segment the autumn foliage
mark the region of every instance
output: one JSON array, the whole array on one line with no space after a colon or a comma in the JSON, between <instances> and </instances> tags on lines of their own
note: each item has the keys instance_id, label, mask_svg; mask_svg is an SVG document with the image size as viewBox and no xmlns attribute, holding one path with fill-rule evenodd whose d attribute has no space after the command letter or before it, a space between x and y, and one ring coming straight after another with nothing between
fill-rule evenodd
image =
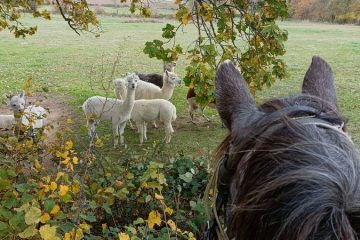
<instances>
[{"instance_id":1,"label":"autumn foliage","mask_svg":"<svg viewBox=\"0 0 360 240\"><path fill-rule=\"evenodd\" d=\"M321 21L343 23L360 23L360 0L291 0L288 2L290 9L291 17L295 19L304 19L317 21Z\"/></svg>"}]
</instances>

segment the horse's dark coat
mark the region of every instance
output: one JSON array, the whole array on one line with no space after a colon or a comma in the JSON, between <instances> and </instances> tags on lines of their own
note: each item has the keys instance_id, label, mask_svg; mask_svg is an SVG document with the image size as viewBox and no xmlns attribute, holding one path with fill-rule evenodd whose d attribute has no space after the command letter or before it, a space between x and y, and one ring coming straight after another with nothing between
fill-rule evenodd
<instances>
[{"instance_id":1,"label":"horse's dark coat","mask_svg":"<svg viewBox=\"0 0 360 240\"><path fill-rule=\"evenodd\" d=\"M219 147L217 155L221 159L227 151L229 158L225 166L219 170L218 190L220 198L225 201L226 218L225 223L229 239L248 240L306 240L310 239L323 240L331 240L335 239L354 240L360 238L360 160L359 153L350 139L345 133L344 119L339 114L333 76L330 66L321 57L314 57L305 77L301 95L282 99L275 99L257 107L245 81L236 68L229 62L222 63L216 75L216 102L218 111L230 134Z\"/></svg>"}]
</instances>

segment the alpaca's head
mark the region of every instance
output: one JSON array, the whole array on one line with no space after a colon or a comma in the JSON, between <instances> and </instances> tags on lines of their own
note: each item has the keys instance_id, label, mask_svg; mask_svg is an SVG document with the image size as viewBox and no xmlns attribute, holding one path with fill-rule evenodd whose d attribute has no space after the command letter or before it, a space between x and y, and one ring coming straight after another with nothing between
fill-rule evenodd
<instances>
[{"instance_id":1,"label":"alpaca's head","mask_svg":"<svg viewBox=\"0 0 360 240\"><path fill-rule=\"evenodd\" d=\"M19 113L19 112L23 112L25 108L26 100L25 92L23 91L17 95L9 96L7 96L8 101L8 105L9 105L12 111Z\"/></svg>"},{"instance_id":2,"label":"alpaca's head","mask_svg":"<svg viewBox=\"0 0 360 240\"><path fill-rule=\"evenodd\" d=\"M137 86L138 80L140 80L137 74L133 73L131 74L130 74L125 78L128 88L128 90L135 90Z\"/></svg>"},{"instance_id":3,"label":"alpaca's head","mask_svg":"<svg viewBox=\"0 0 360 240\"><path fill-rule=\"evenodd\" d=\"M164 61L164 69L162 70L166 71L175 72L176 63L175 61L169 62Z\"/></svg>"},{"instance_id":4,"label":"alpaca's head","mask_svg":"<svg viewBox=\"0 0 360 240\"><path fill-rule=\"evenodd\" d=\"M179 79L177 75L173 72L168 71L166 70L164 74L164 78L163 76L164 83L166 83L170 85L180 84L181 83L181 79Z\"/></svg>"}]
</instances>

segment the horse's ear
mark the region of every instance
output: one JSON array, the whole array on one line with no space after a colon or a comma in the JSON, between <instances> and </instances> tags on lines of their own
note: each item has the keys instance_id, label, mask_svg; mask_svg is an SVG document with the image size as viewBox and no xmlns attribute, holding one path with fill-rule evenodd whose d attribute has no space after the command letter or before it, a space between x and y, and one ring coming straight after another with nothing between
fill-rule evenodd
<instances>
[{"instance_id":1,"label":"horse's ear","mask_svg":"<svg viewBox=\"0 0 360 240\"><path fill-rule=\"evenodd\" d=\"M249 119L257 109L256 106L255 101L251 95L248 86L246 82L240 73L231 62L228 60L221 64L217 72L216 77L216 103L218 111L224 123L230 131L235 122L238 128L245 127L247 124Z\"/></svg>"},{"instance_id":2,"label":"horse's ear","mask_svg":"<svg viewBox=\"0 0 360 240\"><path fill-rule=\"evenodd\" d=\"M337 100L335 87L333 73L329 64L324 60L317 56L313 56L311 64L305 75L303 84L302 89L302 93L311 95L316 96L328 102L337 108Z\"/></svg>"}]
</instances>

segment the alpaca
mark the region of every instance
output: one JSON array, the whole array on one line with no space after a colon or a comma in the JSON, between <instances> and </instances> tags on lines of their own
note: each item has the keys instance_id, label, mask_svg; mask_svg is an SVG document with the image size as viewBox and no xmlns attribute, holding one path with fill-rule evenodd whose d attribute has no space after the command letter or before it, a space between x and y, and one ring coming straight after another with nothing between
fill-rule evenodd
<instances>
[{"instance_id":1,"label":"alpaca","mask_svg":"<svg viewBox=\"0 0 360 240\"><path fill-rule=\"evenodd\" d=\"M91 145L94 137L97 137L96 131L96 127L100 119L101 120L112 120L112 129L114 141L114 148L118 145L120 135L120 144L124 146L124 129L126 125L126 122L130 119L130 115L134 105L136 88L139 80L138 76L135 74L130 74L124 79L127 83L127 91L128 93L125 100L121 100L109 98L98 96L93 96L86 100L82 106L84 112L87 119L88 134L89 134Z\"/></svg>"},{"instance_id":2,"label":"alpaca","mask_svg":"<svg viewBox=\"0 0 360 240\"><path fill-rule=\"evenodd\" d=\"M163 80L164 84L162 88L150 83L143 81L139 80L137 89L136 87L135 98L136 100L141 99L162 99L169 100L172 96L175 87L178 82L178 85L181 81L175 73L166 70L163 75ZM126 95L126 88L127 82L122 79L116 79L113 83L115 92L118 99L123 99Z\"/></svg>"},{"instance_id":3,"label":"alpaca","mask_svg":"<svg viewBox=\"0 0 360 240\"><path fill-rule=\"evenodd\" d=\"M15 119L14 115L0 115L0 130L3 131L11 130L15 124Z\"/></svg>"},{"instance_id":4,"label":"alpaca","mask_svg":"<svg viewBox=\"0 0 360 240\"><path fill-rule=\"evenodd\" d=\"M137 73L140 79L140 80L151 83L161 88L163 87L163 77L162 75L153 73L154 74L147 74ZM163 72L167 71L171 72L175 72L175 70L176 62L165 62L164 60L163 68Z\"/></svg>"},{"instance_id":5,"label":"alpaca","mask_svg":"<svg viewBox=\"0 0 360 240\"><path fill-rule=\"evenodd\" d=\"M174 105L168 101L163 99L154 99L146 100L136 100L134 106L133 110L131 114L131 118L136 124L139 131L140 137L140 143L142 144L145 139L146 142L147 138L146 132L147 130L147 122L153 122L159 120L164 123L165 129L165 139L166 143L170 143L171 139L171 135L174 131L172 127L171 122L176 120L176 109Z\"/></svg>"},{"instance_id":6,"label":"alpaca","mask_svg":"<svg viewBox=\"0 0 360 240\"><path fill-rule=\"evenodd\" d=\"M24 91L23 90L20 94L12 96L7 96L8 101L8 105L9 105L11 110L13 111L15 120L17 122L21 122L21 124L30 128L31 129L40 129L45 127L47 123L47 114L48 114L47 110L40 106L30 105L26 107L26 96Z\"/></svg>"},{"instance_id":7,"label":"alpaca","mask_svg":"<svg viewBox=\"0 0 360 240\"><path fill-rule=\"evenodd\" d=\"M205 107L201 107L196 101L196 94L194 90L194 88L189 88L187 94L187 100L189 107L189 113L191 118L191 122L195 124L197 123L194 120L194 116L195 110L200 109L202 115L201 115L205 120L209 122L211 120L204 114ZM216 106L215 101L211 101L206 105L212 108L216 108Z\"/></svg>"}]
</instances>

